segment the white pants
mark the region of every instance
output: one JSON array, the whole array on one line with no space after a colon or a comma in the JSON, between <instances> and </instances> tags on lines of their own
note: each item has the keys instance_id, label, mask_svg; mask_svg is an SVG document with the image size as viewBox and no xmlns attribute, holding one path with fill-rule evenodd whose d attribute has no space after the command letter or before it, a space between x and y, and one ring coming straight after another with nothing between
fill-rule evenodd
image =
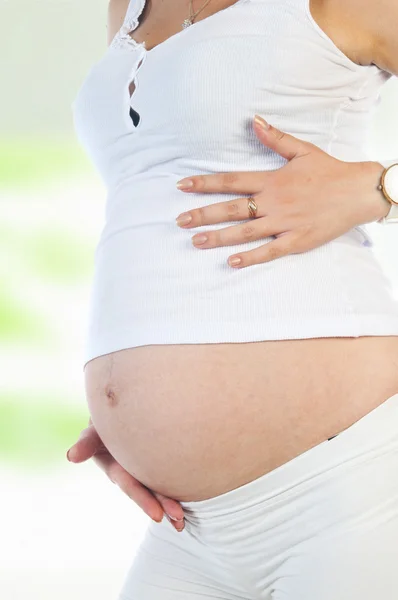
<instances>
[{"instance_id":1,"label":"white pants","mask_svg":"<svg viewBox=\"0 0 398 600\"><path fill-rule=\"evenodd\" d=\"M165 517L160 524L151 522L124 583L119 600L260 600L398 600L398 392L332 439L319 444L257 479L226 493L202 501L182 502L186 522L184 532L177 532Z\"/></svg>"}]
</instances>

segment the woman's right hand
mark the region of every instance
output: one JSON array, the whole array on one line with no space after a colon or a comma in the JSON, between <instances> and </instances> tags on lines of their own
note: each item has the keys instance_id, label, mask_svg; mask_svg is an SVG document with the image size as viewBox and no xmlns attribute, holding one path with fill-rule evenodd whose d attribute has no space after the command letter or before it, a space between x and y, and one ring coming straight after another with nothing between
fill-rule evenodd
<instances>
[{"instance_id":1,"label":"woman's right hand","mask_svg":"<svg viewBox=\"0 0 398 600\"><path fill-rule=\"evenodd\" d=\"M95 428L90 417L88 427L82 430L77 441L67 452L67 459L71 462L78 463L83 462L91 458L105 473L111 481L119 486L122 491L126 494L150 517L160 523L164 514L177 530L181 531L184 527L184 512L179 502L150 490L131 475L115 460L104 445Z\"/></svg>"}]
</instances>

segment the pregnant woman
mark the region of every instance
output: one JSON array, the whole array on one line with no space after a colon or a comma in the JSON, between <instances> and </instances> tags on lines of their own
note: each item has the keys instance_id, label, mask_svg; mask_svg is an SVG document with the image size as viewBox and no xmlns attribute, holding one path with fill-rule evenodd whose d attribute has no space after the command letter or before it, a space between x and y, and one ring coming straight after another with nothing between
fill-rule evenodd
<instances>
[{"instance_id":1,"label":"pregnant woman","mask_svg":"<svg viewBox=\"0 0 398 600\"><path fill-rule=\"evenodd\" d=\"M103 179L107 192L105 223L96 251L84 371L91 424L69 454L76 463L93 455L109 476L142 505L182 517L179 526L166 519L151 522L121 590L120 600L366 600L398 598L398 305L363 224L382 220L392 209L384 186L385 164L367 158L364 147L381 86L398 72L397 1L347 0L112 0L109 9L109 48L84 79L73 106L77 134ZM192 187L176 186L181 180L192 180Z\"/></svg>"}]
</instances>

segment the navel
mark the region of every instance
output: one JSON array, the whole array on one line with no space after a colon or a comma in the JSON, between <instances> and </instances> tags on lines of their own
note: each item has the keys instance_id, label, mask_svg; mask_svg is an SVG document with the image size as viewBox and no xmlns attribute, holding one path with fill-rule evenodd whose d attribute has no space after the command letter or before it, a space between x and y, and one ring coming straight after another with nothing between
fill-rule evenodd
<instances>
[{"instance_id":1,"label":"navel","mask_svg":"<svg viewBox=\"0 0 398 600\"><path fill-rule=\"evenodd\" d=\"M119 400L114 390L110 384L108 384L105 388L105 394L107 399L107 403L110 407L114 407L118 404Z\"/></svg>"}]
</instances>

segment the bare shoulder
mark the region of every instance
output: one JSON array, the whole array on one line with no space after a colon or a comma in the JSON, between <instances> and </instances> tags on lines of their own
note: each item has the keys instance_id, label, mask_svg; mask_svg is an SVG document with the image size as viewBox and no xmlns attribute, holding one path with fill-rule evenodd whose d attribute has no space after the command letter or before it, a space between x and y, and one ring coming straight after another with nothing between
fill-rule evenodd
<instances>
[{"instance_id":1,"label":"bare shoulder","mask_svg":"<svg viewBox=\"0 0 398 600\"><path fill-rule=\"evenodd\" d=\"M366 26L361 17L364 10L363 3L368 0L308 0L309 9L314 19L320 27L341 51L351 60L359 65L369 65L372 61L372 48L373 44Z\"/></svg>"},{"instance_id":2,"label":"bare shoulder","mask_svg":"<svg viewBox=\"0 0 398 600\"><path fill-rule=\"evenodd\" d=\"M355 62L362 65L374 64L394 75L398 75L398 38L396 34L398 22L398 0L308 0L320 14L325 23L334 30L341 43L343 51Z\"/></svg>"},{"instance_id":3,"label":"bare shoulder","mask_svg":"<svg viewBox=\"0 0 398 600\"><path fill-rule=\"evenodd\" d=\"M363 13L362 20L365 22L374 42L373 47L374 63L383 69L389 72L393 75L398 76L398 39L397 35L398 19L398 4L397 0L366 0L361 0L363 8L357 11Z\"/></svg>"},{"instance_id":4,"label":"bare shoulder","mask_svg":"<svg viewBox=\"0 0 398 600\"><path fill-rule=\"evenodd\" d=\"M115 35L122 25L126 14L129 3L129 0L109 0L108 9L107 37L108 46Z\"/></svg>"}]
</instances>

